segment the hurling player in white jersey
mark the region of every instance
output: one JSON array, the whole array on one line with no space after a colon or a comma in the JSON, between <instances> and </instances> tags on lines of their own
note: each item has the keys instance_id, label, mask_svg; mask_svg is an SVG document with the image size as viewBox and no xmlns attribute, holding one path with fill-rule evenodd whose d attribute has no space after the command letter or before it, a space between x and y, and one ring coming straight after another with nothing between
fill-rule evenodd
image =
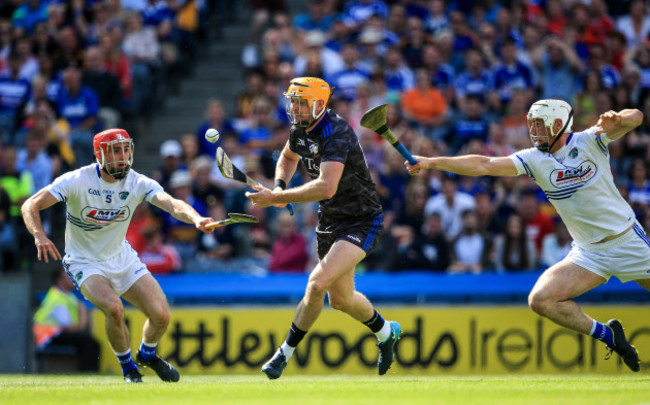
<instances>
[{"instance_id":1,"label":"hurling player in white jersey","mask_svg":"<svg viewBox=\"0 0 650 405\"><path fill-rule=\"evenodd\" d=\"M145 200L164 210L183 222L194 224L198 230L209 234L212 230L205 227L214 219L200 216L190 205L167 194L157 182L130 169L133 161L133 143L128 133L121 129L110 129L94 135L93 144L97 163L66 173L28 199L22 207L22 213L27 229L34 236L38 259L49 263L49 258L61 260L66 271L82 294L105 314L108 339L122 367L124 378L126 382L142 382L142 376L131 356L129 333L125 321L121 296L145 314L147 318L143 330L143 339L135 359L138 364L152 368L163 381L175 382L179 380L179 373L173 366L156 354L156 346L167 328L170 318L170 311L166 298L158 284L126 240L125 236L135 208ZM65 202L67 218L65 238L66 254L63 260L55 245L45 234L39 212L58 202Z\"/></svg>"},{"instance_id":2,"label":"hurling player in white jersey","mask_svg":"<svg viewBox=\"0 0 650 405\"><path fill-rule=\"evenodd\" d=\"M601 115L595 126L582 132L571 132L573 109L563 100L539 100L532 105L527 116L530 135L534 147L517 152L507 157L489 157L478 155L428 158L415 155L417 165L404 164L412 175L424 169L437 169L470 176L509 176L528 175L541 187L567 227L574 241L573 247L565 259L552 266L542 274L531 291L528 301L532 310L562 326L589 335L604 342L609 350L618 353L631 370L640 371L638 352L627 340L620 322L614 318L604 324L593 319L582 311L572 299L606 282L612 274L624 282L633 280L646 289L650 289L650 242L644 230L635 219L634 213L615 186L609 163L608 143L618 139L641 124L644 115L637 109L626 109L618 112L609 111Z\"/></svg>"}]
</instances>

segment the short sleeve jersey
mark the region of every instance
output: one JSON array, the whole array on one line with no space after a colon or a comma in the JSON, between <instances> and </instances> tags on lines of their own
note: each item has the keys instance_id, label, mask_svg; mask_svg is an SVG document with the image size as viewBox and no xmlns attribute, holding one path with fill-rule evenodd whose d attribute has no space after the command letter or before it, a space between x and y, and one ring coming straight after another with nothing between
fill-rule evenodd
<instances>
[{"instance_id":1,"label":"short sleeve jersey","mask_svg":"<svg viewBox=\"0 0 650 405\"><path fill-rule=\"evenodd\" d=\"M163 192L163 188L155 181L130 169L125 179L110 184L101 178L99 164L91 164L58 177L47 189L58 200L66 203L66 230L65 234L66 254L78 260L103 261L121 252L125 242L125 236L135 208L143 201L150 201L158 192Z\"/></svg>"},{"instance_id":2,"label":"short sleeve jersey","mask_svg":"<svg viewBox=\"0 0 650 405\"><path fill-rule=\"evenodd\" d=\"M329 109L323 118L315 128L308 132L293 125L290 131L289 144L290 150L299 155L311 179L316 179L320 174L320 165L325 162L339 162L344 164L344 169L336 193L331 199L319 201L319 211L329 219L340 220L351 218L373 217L382 211L379 196L370 175L363 151L353 130L345 120Z\"/></svg>"},{"instance_id":3,"label":"short sleeve jersey","mask_svg":"<svg viewBox=\"0 0 650 405\"><path fill-rule=\"evenodd\" d=\"M565 146L553 154L545 153L533 148L522 150L509 156L517 168L518 174L525 174L531 177L542 189L561 217L576 244L586 248L608 236L615 235L622 232L634 223L635 217L633 210L621 195L614 182L609 162L609 153L607 145L612 141L604 134L594 135L599 127L593 127L582 132L571 133Z\"/></svg>"}]
</instances>

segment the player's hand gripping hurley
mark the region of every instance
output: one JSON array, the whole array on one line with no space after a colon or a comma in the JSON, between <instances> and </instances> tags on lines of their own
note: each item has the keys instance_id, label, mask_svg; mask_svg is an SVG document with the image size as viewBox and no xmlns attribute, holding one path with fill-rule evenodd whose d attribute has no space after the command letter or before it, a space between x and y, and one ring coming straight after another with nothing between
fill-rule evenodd
<instances>
[{"instance_id":1,"label":"player's hand gripping hurley","mask_svg":"<svg viewBox=\"0 0 650 405\"><path fill-rule=\"evenodd\" d=\"M206 224L206 229L212 229L232 224L239 223L257 223L260 221L256 217L251 215L238 213L228 213L228 219L226 219Z\"/></svg>"},{"instance_id":2,"label":"player's hand gripping hurley","mask_svg":"<svg viewBox=\"0 0 650 405\"><path fill-rule=\"evenodd\" d=\"M260 183L251 178L235 166L222 148L218 147L216 154L216 159L220 172L225 178L241 182L251 186L263 187ZM290 215L294 214L293 204L289 203L285 206L290 213Z\"/></svg>"},{"instance_id":3,"label":"player's hand gripping hurley","mask_svg":"<svg viewBox=\"0 0 650 405\"><path fill-rule=\"evenodd\" d=\"M386 120L386 115L388 107L388 104L384 104L366 111L360 121L360 125L377 133L391 144L411 165L416 165L417 162L410 153L393 134L391 130L387 127Z\"/></svg>"}]
</instances>

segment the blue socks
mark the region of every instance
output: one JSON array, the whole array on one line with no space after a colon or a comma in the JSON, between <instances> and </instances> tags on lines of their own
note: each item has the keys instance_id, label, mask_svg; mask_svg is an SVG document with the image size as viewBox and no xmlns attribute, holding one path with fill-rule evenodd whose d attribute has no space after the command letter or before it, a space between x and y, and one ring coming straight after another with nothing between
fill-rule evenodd
<instances>
[{"instance_id":1,"label":"blue socks","mask_svg":"<svg viewBox=\"0 0 650 405\"><path fill-rule=\"evenodd\" d=\"M123 374L124 376L128 372L132 370L138 370L138 369L132 358L130 348L126 351L121 353L115 352L116 355L122 368Z\"/></svg>"},{"instance_id":2,"label":"blue socks","mask_svg":"<svg viewBox=\"0 0 650 405\"><path fill-rule=\"evenodd\" d=\"M156 355L156 351L157 343L152 343L154 344L142 342L139 349L139 350L141 357L146 361L151 361Z\"/></svg>"},{"instance_id":3,"label":"blue socks","mask_svg":"<svg viewBox=\"0 0 650 405\"><path fill-rule=\"evenodd\" d=\"M614 336L612 330L606 325L595 320L594 319L590 335L591 336L605 343L609 348L614 348Z\"/></svg>"}]
</instances>

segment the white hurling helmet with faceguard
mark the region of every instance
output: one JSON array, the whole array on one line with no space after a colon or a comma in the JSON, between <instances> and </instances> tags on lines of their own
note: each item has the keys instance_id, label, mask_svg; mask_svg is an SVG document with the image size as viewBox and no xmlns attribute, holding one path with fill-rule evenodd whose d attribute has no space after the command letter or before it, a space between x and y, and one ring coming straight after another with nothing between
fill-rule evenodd
<instances>
[{"instance_id":1,"label":"white hurling helmet with faceguard","mask_svg":"<svg viewBox=\"0 0 650 405\"><path fill-rule=\"evenodd\" d=\"M561 134L572 130L573 116L573 111L570 105L566 101L555 99L546 99L535 102L530 108L527 115L527 119L530 139L536 148L543 152L549 152ZM546 133L533 135L531 130L536 121L542 119ZM563 128L556 133L553 130L554 123L559 118L563 124Z\"/></svg>"}]
</instances>

